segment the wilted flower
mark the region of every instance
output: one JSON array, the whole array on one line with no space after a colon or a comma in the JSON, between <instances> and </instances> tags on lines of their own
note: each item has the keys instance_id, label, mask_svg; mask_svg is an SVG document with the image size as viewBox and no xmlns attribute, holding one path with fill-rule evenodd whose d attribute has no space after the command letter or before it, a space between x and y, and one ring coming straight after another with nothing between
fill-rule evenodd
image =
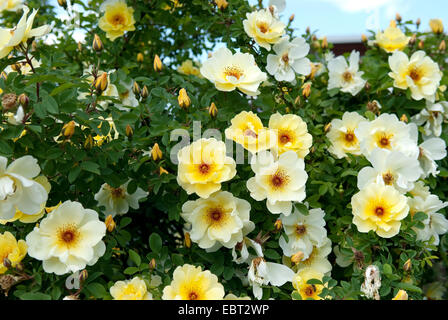
<instances>
[{"instance_id":1,"label":"wilted flower","mask_svg":"<svg viewBox=\"0 0 448 320\"><path fill-rule=\"evenodd\" d=\"M361 286L361 290L366 297L370 299L380 300L379 290L381 286L381 279L380 272L377 266L373 265L369 265L366 269L365 274L365 280Z\"/></svg>"}]
</instances>

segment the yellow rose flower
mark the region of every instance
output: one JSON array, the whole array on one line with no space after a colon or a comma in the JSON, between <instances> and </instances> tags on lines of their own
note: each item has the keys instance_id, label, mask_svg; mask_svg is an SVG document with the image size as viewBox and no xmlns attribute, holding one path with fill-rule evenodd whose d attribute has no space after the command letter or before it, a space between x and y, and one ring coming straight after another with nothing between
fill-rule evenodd
<instances>
[{"instance_id":1,"label":"yellow rose flower","mask_svg":"<svg viewBox=\"0 0 448 320\"><path fill-rule=\"evenodd\" d=\"M242 111L231 120L231 126L225 130L226 138L236 142L252 153L256 153L262 151L273 148L277 140L277 137L274 131L264 127L263 124L258 116L252 112Z\"/></svg>"},{"instance_id":2,"label":"yellow rose flower","mask_svg":"<svg viewBox=\"0 0 448 320\"><path fill-rule=\"evenodd\" d=\"M14 267L21 262L26 255L27 251L27 246L25 241L21 240L17 241L15 237L11 233L7 231L0 235L0 275L6 272L8 268L3 265L4 259L9 259L12 267Z\"/></svg>"},{"instance_id":3,"label":"yellow rose flower","mask_svg":"<svg viewBox=\"0 0 448 320\"><path fill-rule=\"evenodd\" d=\"M232 179L236 174L236 162L230 157L226 156L226 146L224 142L218 141L213 138L208 139L200 139L178 151L178 172L177 181L180 186L189 194L195 193L202 198L207 198L213 193L221 189L221 183Z\"/></svg>"},{"instance_id":4,"label":"yellow rose flower","mask_svg":"<svg viewBox=\"0 0 448 320\"><path fill-rule=\"evenodd\" d=\"M173 279L170 285L164 288L162 299L165 300L222 300L225 294L223 285L219 283L216 275L207 270L203 271L200 266L196 267L192 265L186 264L176 268L173 274Z\"/></svg>"},{"instance_id":5,"label":"yellow rose flower","mask_svg":"<svg viewBox=\"0 0 448 320\"><path fill-rule=\"evenodd\" d=\"M407 45L409 43L410 37L407 37L400 29L396 27L396 24L391 22L390 26L383 31L385 32L380 32L376 34L376 43L387 52L392 52L396 50L403 50Z\"/></svg>"},{"instance_id":6,"label":"yellow rose flower","mask_svg":"<svg viewBox=\"0 0 448 320\"><path fill-rule=\"evenodd\" d=\"M193 61L191 60L186 60L177 68L178 72L187 75L192 75L200 77L202 77L202 75L200 73L200 69L194 65Z\"/></svg>"},{"instance_id":7,"label":"yellow rose flower","mask_svg":"<svg viewBox=\"0 0 448 320\"><path fill-rule=\"evenodd\" d=\"M378 183L371 183L352 197L351 201L353 214L353 222L357 227L360 232L366 233L372 230L376 232L381 237L386 238L390 238L399 233L401 222L409 213L409 207L407 203L407 198L398 191L394 187Z\"/></svg>"},{"instance_id":8,"label":"yellow rose flower","mask_svg":"<svg viewBox=\"0 0 448 320\"><path fill-rule=\"evenodd\" d=\"M431 19L429 22L430 27L433 33L434 32L435 34L439 34L443 33L444 29L443 23L441 19Z\"/></svg>"},{"instance_id":9,"label":"yellow rose flower","mask_svg":"<svg viewBox=\"0 0 448 320\"><path fill-rule=\"evenodd\" d=\"M399 290L395 297L391 300L408 300L408 295L406 291L404 290Z\"/></svg>"},{"instance_id":10,"label":"yellow rose flower","mask_svg":"<svg viewBox=\"0 0 448 320\"><path fill-rule=\"evenodd\" d=\"M152 295L147 291L147 287L145 281L138 277L134 277L132 280L118 281L110 288L110 293L115 300L152 300Z\"/></svg>"},{"instance_id":11,"label":"yellow rose flower","mask_svg":"<svg viewBox=\"0 0 448 320\"><path fill-rule=\"evenodd\" d=\"M307 281L311 279L315 279L322 280L324 274L309 268L304 268L299 271L294 277L292 282L293 286L301 296L303 300L311 299L315 300L319 300L323 299L318 295L321 293L324 286L320 285L308 284Z\"/></svg>"},{"instance_id":12,"label":"yellow rose flower","mask_svg":"<svg viewBox=\"0 0 448 320\"><path fill-rule=\"evenodd\" d=\"M283 115L276 113L271 116L269 122L269 129L273 130L277 132L277 144L274 148L278 155L279 155L287 151L295 151L299 157L303 159L307 155L312 144L312 137L307 130L307 125L299 116L292 114Z\"/></svg>"},{"instance_id":13,"label":"yellow rose flower","mask_svg":"<svg viewBox=\"0 0 448 320\"><path fill-rule=\"evenodd\" d=\"M100 18L99 22L99 26L102 30L106 32L106 37L113 41L117 38L122 36L127 31L134 31L135 29L134 25L135 21L133 14L134 13L134 9L127 6L125 0L110 0L101 5L101 11L104 11L104 15Z\"/></svg>"}]
</instances>

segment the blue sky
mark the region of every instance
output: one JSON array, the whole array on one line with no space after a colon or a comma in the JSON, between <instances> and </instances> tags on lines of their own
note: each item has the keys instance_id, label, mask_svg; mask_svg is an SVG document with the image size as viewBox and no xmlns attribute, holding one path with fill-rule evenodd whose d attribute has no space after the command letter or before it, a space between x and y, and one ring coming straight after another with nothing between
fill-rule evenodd
<instances>
[{"instance_id":1,"label":"blue sky","mask_svg":"<svg viewBox=\"0 0 448 320\"><path fill-rule=\"evenodd\" d=\"M447 26L448 24L448 0L286 0L287 5L285 11L281 13L282 20L286 22L292 13L296 14L293 26L303 33L307 26L310 26L311 30L317 30L318 37L327 36L330 41L334 42L354 40L360 39L361 33L367 33L368 29L376 30L386 28L390 20L395 18L396 12L400 13L404 20L415 20L420 17L422 24L421 28L425 31L429 29L428 23L431 18L441 18ZM60 10L60 18L68 17L64 10ZM83 39L83 34L77 32L75 37L79 39ZM257 4L259 0L248 0L253 5ZM264 0L264 4L267 6L269 0ZM51 0L56 5L58 0Z\"/></svg>"},{"instance_id":2,"label":"blue sky","mask_svg":"<svg viewBox=\"0 0 448 320\"><path fill-rule=\"evenodd\" d=\"M293 12L295 14L294 27L304 31L308 25L313 30L318 30L318 36L328 36L331 41L333 39L354 38L358 37L368 29L376 30L380 28L383 29L387 27L390 20L395 18L395 15L398 11L404 20L411 20L421 19L423 30L429 29L428 23L431 18L441 18L446 26L448 23L448 1L444 0L286 0L287 5L285 10L282 14L282 20L286 21ZM256 4L259 0L248 0L252 4ZM266 6L269 0L264 0Z\"/></svg>"}]
</instances>

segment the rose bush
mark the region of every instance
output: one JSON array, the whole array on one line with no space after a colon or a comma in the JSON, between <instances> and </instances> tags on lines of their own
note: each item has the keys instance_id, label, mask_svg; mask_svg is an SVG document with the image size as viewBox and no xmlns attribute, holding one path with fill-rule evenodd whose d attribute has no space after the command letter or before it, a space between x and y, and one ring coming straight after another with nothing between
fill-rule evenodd
<instances>
[{"instance_id":1,"label":"rose bush","mask_svg":"<svg viewBox=\"0 0 448 320\"><path fill-rule=\"evenodd\" d=\"M313 31L290 27L294 17L282 17L283 0L251 6L246 0L155 0L57 1L1 1L0 55L2 114L0 129L0 288L9 299L383 299L446 299L448 221L445 216L448 169L446 153L448 107L446 89L446 41L442 21L431 21L429 33L419 23L397 17L386 30L362 37L367 50L364 56L354 51L335 58L325 37L319 40ZM85 33L85 42L75 42L73 32ZM72 23L58 19L62 11L72 19Z\"/></svg>"}]
</instances>

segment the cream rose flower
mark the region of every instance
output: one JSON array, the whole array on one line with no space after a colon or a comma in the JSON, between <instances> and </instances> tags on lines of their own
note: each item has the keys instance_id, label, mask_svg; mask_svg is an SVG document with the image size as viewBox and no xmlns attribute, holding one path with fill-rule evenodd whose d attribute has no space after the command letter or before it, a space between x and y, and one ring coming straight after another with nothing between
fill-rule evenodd
<instances>
[{"instance_id":1,"label":"cream rose flower","mask_svg":"<svg viewBox=\"0 0 448 320\"><path fill-rule=\"evenodd\" d=\"M359 71L359 58L360 54L356 51L352 51L349 58L349 65L343 56L339 56L329 61L328 64L329 77L328 84L328 90L336 88L340 88L340 92L346 92L350 93L354 96L358 94L362 89L367 81L361 77L364 73L363 71Z\"/></svg>"},{"instance_id":2,"label":"cream rose flower","mask_svg":"<svg viewBox=\"0 0 448 320\"><path fill-rule=\"evenodd\" d=\"M355 131L358 127L359 123L367 120L356 112L344 112L342 119L333 119L330 125L330 129L327 136L331 143L329 151L338 158L343 158L347 156L347 154L359 155L361 154L359 138L356 136Z\"/></svg>"},{"instance_id":3,"label":"cream rose flower","mask_svg":"<svg viewBox=\"0 0 448 320\"><path fill-rule=\"evenodd\" d=\"M129 206L134 209L139 209L139 200L146 197L149 193L138 187L134 193L129 194L127 189L130 182L130 181L116 188L112 187L106 183L101 186L100 190L96 193L94 197L97 201L99 206L105 206L105 214L114 216L126 214L129 210Z\"/></svg>"},{"instance_id":4,"label":"cream rose flower","mask_svg":"<svg viewBox=\"0 0 448 320\"><path fill-rule=\"evenodd\" d=\"M315 284L317 285L311 284L307 284L308 280L315 279L323 281L324 274L316 270L309 268L305 268L298 271L294 277L292 283L294 288L301 296L302 300L306 300L310 299L315 300L319 300L323 299L318 295L321 294L324 285Z\"/></svg>"},{"instance_id":5,"label":"cream rose flower","mask_svg":"<svg viewBox=\"0 0 448 320\"><path fill-rule=\"evenodd\" d=\"M256 64L253 56L248 53L239 53L233 54L228 48L221 48L213 53L212 57L205 61L200 69L202 76L214 83L215 87L220 91L232 91L238 88L242 92L250 96L255 96L259 94L258 88L262 82L267 80L267 76L266 73L262 72Z\"/></svg>"},{"instance_id":6,"label":"cream rose flower","mask_svg":"<svg viewBox=\"0 0 448 320\"><path fill-rule=\"evenodd\" d=\"M403 50L407 45L409 43L410 37L408 37L398 28L396 26L395 20L392 20L389 27L384 30L384 32L377 32L376 37L375 43L387 52L393 52L396 50Z\"/></svg>"},{"instance_id":7,"label":"cream rose flower","mask_svg":"<svg viewBox=\"0 0 448 320\"><path fill-rule=\"evenodd\" d=\"M285 232L288 237L288 242L282 235L279 240L279 244L283 251L283 255L290 257L299 251L303 252L304 256L304 259L308 259L313 250L314 246L320 246L324 245L324 242L327 237L327 230L324 228L326 223L324 219L325 213L321 208L310 209L308 215L302 215L296 208L293 214L281 217L282 222Z\"/></svg>"},{"instance_id":8,"label":"cream rose flower","mask_svg":"<svg viewBox=\"0 0 448 320\"><path fill-rule=\"evenodd\" d=\"M5 11L16 11L23 8L24 4L24 0L0 0L0 12Z\"/></svg>"},{"instance_id":9,"label":"cream rose flower","mask_svg":"<svg viewBox=\"0 0 448 320\"><path fill-rule=\"evenodd\" d=\"M423 132L425 138L438 137L442 134L442 125L448 118L448 101L441 101L436 103L427 102L425 108L421 110L421 112L411 118L411 121L418 126L422 126L424 131Z\"/></svg>"},{"instance_id":10,"label":"cream rose flower","mask_svg":"<svg viewBox=\"0 0 448 320\"><path fill-rule=\"evenodd\" d=\"M165 300L222 300L224 296L224 287L219 283L216 275L207 270L203 271L200 266L196 267L190 264L186 264L176 268L173 274L173 279L170 285L164 288L162 299Z\"/></svg>"},{"instance_id":11,"label":"cream rose flower","mask_svg":"<svg viewBox=\"0 0 448 320\"><path fill-rule=\"evenodd\" d=\"M225 130L225 135L227 139L232 140L236 142L252 153L255 153L273 148L277 140L277 136L274 131L264 127L260 118L251 111L242 111L231 120L231 126Z\"/></svg>"},{"instance_id":12,"label":"cream rose flower","mask_svg":"<svg viewBox=\"0 0 448 320\"><path fill-rule=\"evenodd\" d=\"M360 143L361 152L368 157L374 148L380 148L390 150L399 151L411 158L416 158L419 152L417 144L418 132L415 124L407 124L399 120L395 114L390 114L384 113L372 121L364 121L359 123L357 129L355 129L355 136L359 139Z\"/></svg>"},{"instance_id":13,"label":"cream rose flower","mask_svg":"<svg viewBox=\"0 0 448 320\"><path fill-rule=\"evenodd\" d=\"M106 32L106 37L113 41L117 38L122 36L127 31L135 31L135 20L133 15L134 9L127 6L125 0L108 0L101 5L100 10L104 12L104 15L100 19L98 24L101 29Z\"/></svg>"},{"instance_id":14,"label":"cream rose flower","mask_svg":"<svg viewBox=\"0 0 448 320\"><path fill-rule=\"evenodd\" d=\"M330 272L332 270L332 266L327 257L332 252L331 241L329 238L325 238L322 244L319 246L314 245L312 250L310 254L309 254L307 258L303 258L299 263L297 263L294 269L300 270L305 268L309 268L311 269L325 274Z\"/></svg>"},{"instance_id":15,"label":"cream rose flower","mask_svg":"<svg viewBox=\"0 0 448 320\"><path fill-rule=\"evenodd\" d=\"M407 198L398 191L394 187L378 183L371 183L353 196L351 201L353 216L353 222L357 227L359 232L367 233L372 230L376 232L380 237L387 238L391 238L399 233L401 222L409 213L409 207L407 203Z\"/></svg>"},{"instance_id":16,"label":"cream rose flower","mask_svg":"<svg viewBox=\"0 0 448 320\"><path fill-rule=\"evenodd\" d=\"M0 156L0 219L7 220L13 218L17 210L22 212L23 214L32 215L38 214L41 211L47 200L48 194L44 187L33 179L40 174L40 168L36 159L28 155L15 160L7 166L8 159Z\"/></svg>"},{"instance_id":17,"label":"cream rose flower","mask_svg":"<svg viewBox=\"0 0 448 320\"><path fill-rule=\"evenodd\" d=\"M17 241L13 234L7 231L0 235L0 274L4 273L9 269L4 264L5 259L8 259L11 264L11 267L16 267L23 259L27 253L27 246L24 240Z\"/></svg>"},{"instance_id":18,"label":"cream rose flower","mask_svg":"<svg viewBox=\"0 0 448 320\"><path fill-rule=\"evenodd\" d=\"M232 179L236 174L236 162L230 157L226 156L226 144L213 138L207 139L202 138L183 148L178 153L178 172L177 181L180 186L189 194L195 193L202 198L207 198L213 193L221 189L221 183Z\"/></svg>"},{"instance_id":19,"label":"cream rose flower","mask_svg":"<svg viewBox=\"0 0 448 320\"><path fill-rule=\"evenodd\" d=\"M32 232L27 235L26 240L28 247L28 254L35 259L43 261L43 268L45 272L60 275L85 269L86 265L94 265L102 255L104 255L106 247L102 239L106 233L106 227L104 223L98 219L98 215L95 211L88 209L84 209L82 205L78 202L66 201L55 210L51 212L36 226Z\"/></svg>"},{"instance_id":20,"label":"cream rose flower","mask_svg":"<svg viewBox=\"0 0 448 320\"><path fill-rule=\"evenodd\" d=\"M110 293L114 300L152 300L152 294L147 291L147 287L145 281L138 277L134 277L132 280L118 281L110 288Z\"/></svg>"},{"instance_id":21,"label":"cream rose flower","mask_svg":"<svg viewBox=\"0 0 448 320\"><path fill-rule=\"evenodd\" d=\"M247 187L251 195L255 200L260 201L267 199L266 205L270 212L276 214L282 213L287 216L292 212L292 201L302 202L306 197L305 186L308 176L304 169L305 167L303 159L298 158L297 154L291 150L284 153L275 161L273 154L268 151L263 151L253 156L251 162L251 166L256 176L251 178L247 182Z\"/></svg>"},{"instance_id":22,"label":"cream rose flower","mask_svg":"<svg viewBox=\"0 0 448 320\"><path fill-rule=\"evenodd\" d=\"M285 33L286 25L282 22L273 16L269 9L263 9L261 10L246 14L246 18L243 22L244 29L246 33L249 37L254 39L259 46L264 48L269 51L272 44L276 44L282 37Z\"/></svg>"},{"instance_id":23,"label":"cream rose flower","mask_svg":"<svg viewBox=\"0 0 448 320\"><path fill-rule=\"evenodd\" d=\"M16 27L10 29L0 28L0 59L5 57L16 47L23 43L24 45L29 39L34 38L41 37L45 35L50 32L51 28L48 24L37 28L32 28L35 16L38 11L34 9L30 16L28 18L29 8L25 6L23 8L23 14Z\"/></svg>"},{"instance_id":24,"label":"cream rose flower","mask_svg":"<svg viewBox=\"0 0 448 320\"><path fill-rule=\"evenodd\" d=\"M278 156L288 151L293 151L297 153L298 157L303 159L309 152L313 140L312 136L308 132L306 123L299 116L292 114L281 115L279 112L271 116L269 122L269 129L276 131L277 143L274 147L273 150Z\"/></svg>"},{"instance_id":25,"label":"cream rose flower","mask_svg":"<svg viewBox=\"0 0 448 320\"><path fill-rule=\"evenodd\" d=\"M41 206L41 210L35 214L29 215L17 210L15 214L11 219L5 220L0 219L0 224L5 224L11 222L17 221L17 220L23 223L34 223L36 222L43 217L46 212L49 212L53 210L53 207L47 208L45 207L46 203L42 203ZM48 180L45 176L39 176L32 180L42 185L47 193L48 194L49 193L51 189L51 185Z\"/></svg>"},{"instance_id":26,"label":"cream rose flower","mask_svg":"<svg viewBox=\"0 0 448 320\"><path fill-rule=\"evenodd\" d=\"M413 99L418 100L425 99L431 102L435 102L435 95L440 83L442 77L442 73L439 68L438 64L428 57L424 51L418 51L412 54L410 58L404 53L400 51L395 51L389 58L389 65L391 69L389 75L394 81L394 87L405 90L409 88Z\"/></svg>"},{"instance_id":27,"label":"cream rose flower","mask_svg":"<svg viewBox=\"0 0 448 320\"><path fill-rule=\"evenodd\" d=\"M230 249L243 240L243 237L252 231L255 227L254 223L250 221L250 212L251 208L250 203L245 200L234 197L230 192L224 191L218 191L206 199L200 199L193 201L187 201L182 207L182 211L181 215L192 227L190 234L192 242L198 243L199 247L208 251L216 251L222 246Z\"/></svg>"}]
</instances>

